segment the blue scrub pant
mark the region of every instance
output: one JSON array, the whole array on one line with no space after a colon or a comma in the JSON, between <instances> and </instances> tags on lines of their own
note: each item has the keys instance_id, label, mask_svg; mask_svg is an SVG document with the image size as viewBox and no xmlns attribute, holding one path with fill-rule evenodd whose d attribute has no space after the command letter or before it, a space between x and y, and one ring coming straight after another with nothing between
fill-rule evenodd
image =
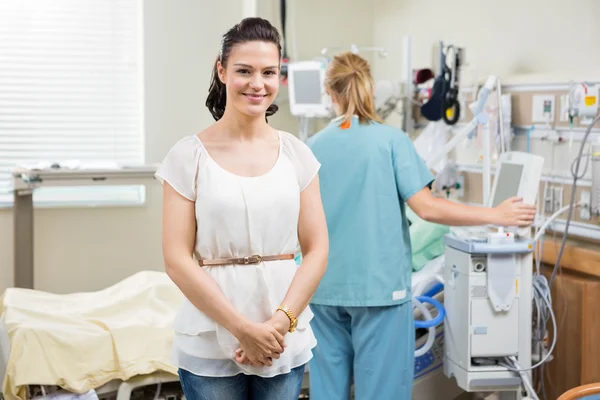
<instances>
[{"instance_id":1,"label":"blue scrub pant","mask_svg":"<svg viewBox=\"0 0 600 400\"><path fill-rule=\"evenodd\" d=\"M413 316L413 309L410 301L401 305L381 307L346 307L311 305L314 316L311 325L317 340L317 347L313 350L314 356L310 363L310 400L349 400L351 387L354 382L355 400L411 400L414 369L415 334Z\"/></svg>"}]
</instances>

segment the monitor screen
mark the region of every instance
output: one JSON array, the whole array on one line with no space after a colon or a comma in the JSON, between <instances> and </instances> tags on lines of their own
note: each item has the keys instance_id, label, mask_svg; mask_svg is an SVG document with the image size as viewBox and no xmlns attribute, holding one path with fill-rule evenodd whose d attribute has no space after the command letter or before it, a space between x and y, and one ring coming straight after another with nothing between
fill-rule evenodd
<instances>
[{"instance_id":1,"label":"monitor screen","mask_svg":"<svg viewBox=\"0 0 600 400\"><path fill-rule=\"evenodd\" d=\"M321 104L322 100L321 79L320 70L298 70L293 72L294 74L294 81L295 103L300 105Z\"/></svg>"},{"instance_id":2,"label":"monitor screen","mask_svg":"<svg viewBox=\"0 0 600 400\"><path fill-rule=\"evenodd\" d=\"M505 163L500 164L499 174L496 178L497 182L494 183L496 188L494 197L492 200L492 207L496 207L505 200L511 197L518 195L519 188L523 172L524 165L520 164Z\"/></svg>"}]
</instances>

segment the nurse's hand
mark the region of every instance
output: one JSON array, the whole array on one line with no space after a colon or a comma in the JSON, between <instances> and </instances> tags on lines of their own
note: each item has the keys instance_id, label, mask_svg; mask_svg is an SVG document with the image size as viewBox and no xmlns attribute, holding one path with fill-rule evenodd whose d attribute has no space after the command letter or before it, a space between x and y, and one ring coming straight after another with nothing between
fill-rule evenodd
<instances>
[{"instance_id":1,"label":"nurse's hand","mask_svg":"<svg viewBox=\"0 0 600 400\"><path fill-rule=\"evenodd\" d=\"M503 202L495 208L493 209L496 214L494 219L496 220L493 224L501 226L513 226L526 227L532 225L534 221L536 213L536 206L523 203L522 198L516 197L511 197Z\"/></svg>"},{"instance_id":2,"label":"nurse's hand","mask_svg":"<svg viewBox=\"0 0 600 400\"><path fill-rule=\"evenodd\" d=\"M272 325L265 323L249 323L242 331L238 339L240 342L240 348L244 355L252 365L259 365L272 366L272 359L278 359L284 348L284 337ZM236 362L238 357L236 352Z\"/></svg>"}]
</instances>

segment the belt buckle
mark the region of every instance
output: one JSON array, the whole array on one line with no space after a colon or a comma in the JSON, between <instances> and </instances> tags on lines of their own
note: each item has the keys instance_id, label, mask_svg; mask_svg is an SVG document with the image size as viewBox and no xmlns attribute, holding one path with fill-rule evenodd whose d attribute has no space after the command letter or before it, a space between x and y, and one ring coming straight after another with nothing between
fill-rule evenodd
<instances>
[{"instance_id":1,"label":"belt buckle","mask_svg":"<svg viewBox=\"0 0 600 400\"><path fill-rule=\"evenodd\" d=\"M262 262L262 257L259 255L253 255L251 256L242 258L245 265L252 264L258 264Z\"/></svg>"}]
</instances>

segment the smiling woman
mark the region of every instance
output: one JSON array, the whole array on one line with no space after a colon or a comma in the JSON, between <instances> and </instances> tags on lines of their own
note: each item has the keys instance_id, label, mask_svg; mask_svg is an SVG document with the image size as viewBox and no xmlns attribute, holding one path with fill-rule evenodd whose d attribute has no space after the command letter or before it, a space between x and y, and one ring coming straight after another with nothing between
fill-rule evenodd
<instances>
[{"instance_id":1,"label":"smiling woman","mask_svg":"<svg viewBox=\"0 0 600 400\"><path fill-rule=\"evenodd\" d=\"M174 324L173 361L178 368L183 389L187 399L298 399L305 365L311 358L316 341L309 323L313 315L308 305L325 271L328 252L328 233L320 193L318 173L320 165L308 147L293 135L273 129L266 119L278 110L273 103L278 91L281 50L279 33L267 20L249 17L230 29L223 37L206 104L216 122L199 133L184 137L172 147L155 176L163 185L163 249L166 272L186 297ZM302 251L302 263L299 268L294 261L294 253L299 245Z\"/></svg>"},{"instance_id":2,"label":"smiling woman","mask_svg":"<svg viewBox=\"0 0 600 400\"><path fill-rule=\"evenodd\" d=\"M227 101L234 107L245 114L254 115L266 112L267 117L273 115L279 108L272 103L277 94L279 87L279 74L281 53L280 36L278 32L268 21L256 18L245 20L228 31L223 37L220 50L214 67L212 79L206 104L215 120L221 119L226 109ZM246 96L246 104L242 101ZM232 69L226 69L230 64Z\"/></svg>"}]
</instances>

